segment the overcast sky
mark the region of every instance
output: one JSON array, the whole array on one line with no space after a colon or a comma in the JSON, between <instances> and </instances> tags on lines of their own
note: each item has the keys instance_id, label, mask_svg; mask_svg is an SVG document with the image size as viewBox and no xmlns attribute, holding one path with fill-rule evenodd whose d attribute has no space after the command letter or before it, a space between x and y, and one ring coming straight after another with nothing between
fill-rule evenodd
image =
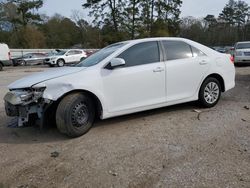
<instances>
[{"instance_id":1,"label":"overcast sky","mask_svg":"<svg viewBox=\"0 0 250 188\"><path fill-rule=\"evenodd\" d=\"M221 11L225 5L228 1L229 0L183 0L183 2L181 10L182 12L181 17L189 16L198 17L204 17L208 14L213 14L217 16ZM82 6L81 5L86 1L84 0L44 0L44 5L42 9L41 7L40 13L45 13L50 16L55 15L53 14L58 13L64 16L69 17L71 16L72 12L72 10L79 10L83 12ZM245 0L245 2L247 2L250 6L250 0ZM88 20L88 18L85 19Z\"/></svg>"}]
</instances>

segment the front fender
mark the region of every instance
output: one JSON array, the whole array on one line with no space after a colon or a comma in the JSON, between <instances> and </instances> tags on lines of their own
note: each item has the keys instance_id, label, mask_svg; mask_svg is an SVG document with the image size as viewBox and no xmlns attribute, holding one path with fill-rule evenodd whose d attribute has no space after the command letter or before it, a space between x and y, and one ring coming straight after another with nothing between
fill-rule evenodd
<instances>
[{"instance_id":1,"label":"front fender","mask_svg":"<svg viewBox=\"0 0 250 188\"><path fill-rule=\"evenodd\" d=\"M103 111L106 111L106 106L103 94L102 94L101 90L94 89L94 86L93 84L93 88L87 86L78 81L79 82L71 83L64 81L66 82L57 82L53 80L51 81L50 81L38 84L34 87L46 87L46 88L43 94L43 98L46 99L53 101L57 101L62 97L65 95L74 91L86 91L91 93L96 96L99 100L102 106ZM101 87L95 87L96 88L103 88Z\"/></svg>"}]
</instances>

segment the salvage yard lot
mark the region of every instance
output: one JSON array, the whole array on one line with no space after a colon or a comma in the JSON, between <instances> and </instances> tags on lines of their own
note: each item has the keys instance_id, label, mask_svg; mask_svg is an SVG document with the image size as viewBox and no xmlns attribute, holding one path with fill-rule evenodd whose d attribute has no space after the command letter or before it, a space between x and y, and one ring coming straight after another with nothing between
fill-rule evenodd
<instances>
[{"instance_id":1,"label":"salvage yard lot","mask_svg":"<svg viewBox=\"0 0 250 188\"><path fill-rule=\"evenodd\" d=\"M222 100L213 109L201 109L194 103L189 103L125 116L96 122L93 128L85 135L76 139L70 139L60 134L55 127L41 131L38 127L20 128L6 128L10 119L5 116L3 99L0 104L0 187L143 187L250 187L250 67L237 67L236 87L222 96ZM48 69L44 67L7 68L0 75L0 98L3 98L7 90L6 86L17 79L30 74Z\"/></svg>"}]
</instances>

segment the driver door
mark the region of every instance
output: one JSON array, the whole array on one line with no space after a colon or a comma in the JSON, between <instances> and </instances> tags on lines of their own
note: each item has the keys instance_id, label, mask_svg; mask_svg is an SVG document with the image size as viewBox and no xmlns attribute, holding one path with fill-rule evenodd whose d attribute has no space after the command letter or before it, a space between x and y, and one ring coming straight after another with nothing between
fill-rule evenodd
<instances>
[{"instance_id":1,"label":"driver door","mask_svg":"<svg viewBox=\"0 0 250 188\"><path fill-rule=\"evenodd\" d=\"M165 66L163 62L161 62L159 46L157 41L146 42L140 43L130 47L119 55L118 58L121 58L125 60L125 65L114 69L103 69L102 72L104 92L105 98L108 105L108 113L118 113L124 111L134 112L143 107L148 109L152 105L160 104L166 102Z\"/></svg>"}]
</instances>

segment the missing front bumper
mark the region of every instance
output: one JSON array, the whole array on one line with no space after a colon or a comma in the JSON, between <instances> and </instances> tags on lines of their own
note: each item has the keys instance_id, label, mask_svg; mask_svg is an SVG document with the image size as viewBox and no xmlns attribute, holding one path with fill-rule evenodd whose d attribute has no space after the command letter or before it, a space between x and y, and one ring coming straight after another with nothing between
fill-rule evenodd
<instances>
[{"instance_id":1,"label":"missing front bumper","mask_svg":"<svg viewBox=\"0 0 250 188\"><path fill-rule=\"evenodd\" d=\"M24 106L18 105L14 105L9 102L10 101L5 101L5 110L7 115L11 117L17 117L18 119L18 127L22 127L28 125L35 122L34 119L35 117L35 120L39 120L43 118L44 110L44 104L32 104Z\"/></svg>"}]
</instances>

